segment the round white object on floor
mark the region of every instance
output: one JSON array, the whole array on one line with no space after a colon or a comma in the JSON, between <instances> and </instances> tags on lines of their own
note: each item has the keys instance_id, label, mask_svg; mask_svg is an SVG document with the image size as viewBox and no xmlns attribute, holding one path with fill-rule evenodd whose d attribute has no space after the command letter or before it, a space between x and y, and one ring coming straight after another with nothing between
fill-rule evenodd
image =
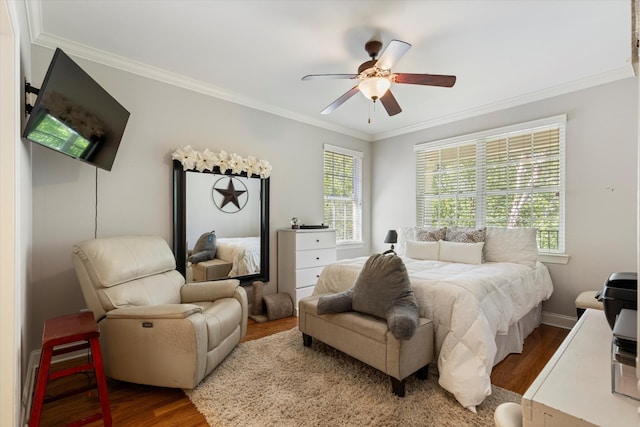
<instances>
[{"instance_id":1,"label":"round white object on floor","mask_svg":"<svg viewBox=\"0 0 640 427\"><path fill-rule=\"evenodd\" d=\"M496 427L520 427L523 425L521 405L511 402L507 402L499 405L496 409L494 413L494 419Z\"/></svg>"}]
</instances>

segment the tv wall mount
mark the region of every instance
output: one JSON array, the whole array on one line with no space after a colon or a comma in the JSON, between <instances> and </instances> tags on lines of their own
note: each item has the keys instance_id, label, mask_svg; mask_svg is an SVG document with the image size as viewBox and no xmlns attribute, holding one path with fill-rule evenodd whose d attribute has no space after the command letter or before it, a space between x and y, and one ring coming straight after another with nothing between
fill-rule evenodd
<instances>
[{"instance_id":1,"label":"tv wall mount","mask_svg":"<svg viewBox=\"0 0 640 427\"><path fill-rule=\"evenodd\" d=\"M34 106L29 103L29 98L28 94L33 94L38 95L40 91L41 90L32 86L25 79L25 110L26 114L31 114L33 107Z\"/></svg>"}]
</instances>

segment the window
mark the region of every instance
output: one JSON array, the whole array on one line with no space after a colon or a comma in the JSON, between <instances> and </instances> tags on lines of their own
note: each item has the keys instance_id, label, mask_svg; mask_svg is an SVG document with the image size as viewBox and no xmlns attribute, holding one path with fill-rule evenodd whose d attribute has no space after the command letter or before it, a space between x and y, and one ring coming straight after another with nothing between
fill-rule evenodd
<instances>
[{"instance_id":1,"label":"window","mask_svg":"<svg viewBox=\"0 0 640 427\"><path fill-rule=\"evenodd\" d=\"M361 242L362 238L361 222L362 212L362 153L334 146L324 145L324 205L323 222L336 230L337 243Z\"/></svg>"},{"instance_id":2,"label":"window","mask_svg":"<svg viewBox=\"0 0 640 427\"><path fill-rule=\"evenodd\" d=\"M549 118L479 133L416 146L416 190L417 224L424 226L455 226L478 227L488 226L511 227L536 227L538 231L537 239L540 252L564 253L564 152L566 116L557 116Z\"/></svg>"}]
</instances>

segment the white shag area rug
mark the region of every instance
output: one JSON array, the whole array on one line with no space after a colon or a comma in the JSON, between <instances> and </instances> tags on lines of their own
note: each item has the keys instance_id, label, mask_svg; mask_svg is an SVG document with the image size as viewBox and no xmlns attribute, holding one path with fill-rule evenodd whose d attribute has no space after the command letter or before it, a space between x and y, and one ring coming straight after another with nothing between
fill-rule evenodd
<instances>
[{"instance_id":1,"label":"white shag area rug","mask_svg":"<svg viewBox=\"0 0 640 427\"><path fill-rule=\"evenodd\" d=\"M240 344L196 389L184 391L211 426L428 426L494 426L493 413L498 404L508 401L520 402L521 395L493 386L493 392L474 413L462 407L453 396L438 385L434 366L430 366L429 380L419 380L414 375L406 380L406 397L400 398L394 395L387 375L316 340L309 349L303 346L301 333L296 328L267 337Z\"/></svg>"}]
</instances>

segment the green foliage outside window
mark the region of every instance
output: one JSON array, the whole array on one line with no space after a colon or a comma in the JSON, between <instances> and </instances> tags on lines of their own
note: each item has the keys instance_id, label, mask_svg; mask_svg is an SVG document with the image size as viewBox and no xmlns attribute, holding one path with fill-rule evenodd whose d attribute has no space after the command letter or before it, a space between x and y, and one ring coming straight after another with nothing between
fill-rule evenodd
<instances>
[{"instance_id":1,"label":"green foliage outside window","mask_svg":"<svg viewBox=\"0 0 640 427\"><path fill-rule=\"evenodd\" d=\"M540 250L560 251L561 211L561 152L560 130L557 126L489 139L470 142L454 146L421 150L417 151L417 209L418 225L431 226L452 226L475 227L487 226L506 227L536 227L538 231L538 242Z\"/></svg>"},{"instance_id":2,"label":"green foliage outside window","mask_svg":"<svg viewBox=\"0 0 640 427\"><path fill-rule=\"evenodd\" d=\"M63 152L77 158L81 158L90 145L90 142L76 133L68 127L49 114L45 114L40 121L35 129L29 133L28 138L53 149Z\"/></svg>"},{"instance_id":3,"label":"green foliage outside window","mask_svg":"<svg viewBox=\"0 0 640 427\"><path fill-rule=\"evenodd\" d=\"M336 229L336 237L338 242L355 241L361 240L361 159L356 156L324 149L324 199L323 222L330 227Z\"/></svg>"}]
</instances>

